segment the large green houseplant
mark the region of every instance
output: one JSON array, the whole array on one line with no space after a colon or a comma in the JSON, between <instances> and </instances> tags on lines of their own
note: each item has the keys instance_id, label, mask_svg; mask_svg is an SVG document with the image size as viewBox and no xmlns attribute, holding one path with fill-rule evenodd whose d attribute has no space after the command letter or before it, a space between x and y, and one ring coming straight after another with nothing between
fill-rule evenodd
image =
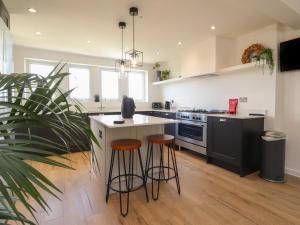
<instances>
[{"instance_id":1,"label":"large green houseplant","mask_svg":"<svg viewBox=\"0 0 300 225\"><path fill-rule=\"evenodd\" d=\"M0 75L0 188L0 224L8 224L8 221L18 221L22 224L36 224L35 213L35 207L28 201L29 197L45 210L49 209L48 204L38 190L45 191L56 197L60 190L46 177L27 162L28 160L70 169L72 169L67 165L47 156L56 156L57 159L62 158L67 159L61 154L56 152L67 153L71 150L69 146L76 146L79 148L86 146L81 137L91 140L99 145L89 126L82 118L83 116L80 110L79 103L68 98L72 90L64 92L60 90L59 86L65 77L70 74L62 72L64 65L57 65L53 71L46 77L32 74L22 74ZM57 143L30 132L32 128L48 128L60 138L61 142ZM31 221L22 214L15 205L16 201L20 202L30 213L34 219ZM27 130L28 132L18 133L18 130ZM94 154L92 149L92 156L94 160ZM93 165L97 166L95 160ZM53 148L53 152L48 150Z\"/></svg>"}]
</instances>

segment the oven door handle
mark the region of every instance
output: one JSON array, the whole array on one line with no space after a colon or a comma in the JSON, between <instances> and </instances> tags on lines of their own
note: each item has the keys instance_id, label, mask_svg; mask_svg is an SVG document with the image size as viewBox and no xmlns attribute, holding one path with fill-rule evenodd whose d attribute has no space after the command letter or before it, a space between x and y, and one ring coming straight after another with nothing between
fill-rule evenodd
<instances>
[{"instance_id":1,"label":"oven door handle","mask_svg":"<svg viewBox=\"0 0 300 225\"><path fill-rule=\"evenodd\" d=\"M196 126L199 127L206 127L206 124L200 123L196 123L184 121L180 121L178 124L182 123L181 124Z\"/></svg>"}]
</instances>

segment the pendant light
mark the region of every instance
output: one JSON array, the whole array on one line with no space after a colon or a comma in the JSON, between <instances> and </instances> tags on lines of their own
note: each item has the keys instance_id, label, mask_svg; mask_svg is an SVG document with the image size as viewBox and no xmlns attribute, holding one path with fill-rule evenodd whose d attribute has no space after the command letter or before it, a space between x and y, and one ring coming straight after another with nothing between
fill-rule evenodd
<instances>
[{"instance_id":1,"label":"pendant light","mask_svg":"<svg viewBox=\"0 0 300 225\"><path fill-rule=\"evenodd\" d=\"M133 49L126 52L125 56L127 60L130 60L130 66L134 68L137 67L142 67L143 65L143 52L135 49L135 20L134 20L136 15L137 17L138 13L138 8L134 7L131 7L129 10L129 12L133 19Z\"/></svg>"},{"instance_id":2,"label":"pendant light","mask_svg":"<svg viewBox=\"0 0 300 225\"><path fill-rule=\"evenodd\" d=\"M126 27L126 23L124 22L119 22L118 25L119 27L122 31L122 50L121 59L117 59L115 62L115 69L118 73L119 71L119 78L121 79L127 76L128 69L130 66L130 61L125 59L124 56L124 38L123 34L124 30Z\"/></svg>"}]
</instances>

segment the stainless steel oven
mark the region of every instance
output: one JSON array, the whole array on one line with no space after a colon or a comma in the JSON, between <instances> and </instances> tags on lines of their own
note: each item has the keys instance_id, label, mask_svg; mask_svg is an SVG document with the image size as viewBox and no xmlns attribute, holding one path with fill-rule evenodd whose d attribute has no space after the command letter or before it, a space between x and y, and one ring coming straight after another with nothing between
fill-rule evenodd
<instances>
[{"instance_id":1,"label":"stainless steel oven","mask_svg":"<svg viewBox=\"0 0 300 225\"><path fill-rule=\"evenodd\" d=\"M204 147L206 147L207 143L207 124L203 122L199 122L187 121L183 120L176 124L176 138L183 141L196 145Z\"/></svg>"},{"instance_id":2,"label":"stainless steel oven","mask_svg":"<svg viewBox=\"0 0 300 225\"><path fill-rule=\"evenodd\" d=\"M176 137L175 142L179 147L183 147L202 154L206 155L207 153L206 149L207 145L207 114L211 113L215 113L220 114L226 112L222 110L213 110L209 111L201 109L194 109L192 110L181 110L176 113L176 119L180 121L176 124Z\"/></svg>"},{"instance_id":3,"label":"stainless steel oven","mask_svg":"<svg viewBox=\"0 0 300 225\"><path fill-rule=\"evenodd\" d=\"M179 121L176 125L176 141L175 139L176 144L187 149L206 155L207 135L207 116L205 113L191 112L183 111L185 112L178 112L176 113L176 117Z\"/></svg>"}]
</instances>

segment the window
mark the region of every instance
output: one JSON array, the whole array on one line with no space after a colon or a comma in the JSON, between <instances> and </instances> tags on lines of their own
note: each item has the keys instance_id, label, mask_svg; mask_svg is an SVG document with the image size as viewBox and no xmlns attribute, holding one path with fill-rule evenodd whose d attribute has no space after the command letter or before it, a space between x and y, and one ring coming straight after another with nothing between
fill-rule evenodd
<instances>
[{"instance_id":1,"label":"window","mask_svg":"<svg viewBox=\"0 0 300 225\"><path fill-rule=\"evenodd\" d=\"M69 90L74 89L71 94L72 99L73 98L80 99L89 99L90 97L90 70L89 68L81 67L74 67L70 66L69 69L69 74L70 72L69 79Z\"/></svg>"},{"instance_id":2,"label":"window","mask_svg":"<svg viewBox=\"0 0 300 225\"><path fill-rule=\"evenodd\" d=\"M37 61L32 61L30 60L25 62L27 62L27 72L32 74L36 74L41 76L44 77L48 76L53 70L55 68L55 64L49 62ZM25 96L28 97L30 96L31 91L28 90L30 89L26 89L25 92ZM33 85L33 90L35 90L35 85ZM53 83L51 87L54 85Z\"/></svg>"},{"instance_id":3,"label":"window","mask_svg":"<svg viewBox=\"0 0 300 225\"><path fill-rule=\"evenodd\" d=\"M106 70L102 70L101 73L101 97L106 99L113 100L118 100L119 98L119 75L117 72L113 71Z\"/></svg>"},{"instance_id":4,"label":"window","mask_svg":"<svg viewBox=\"0 0 300 225\"><path fill-rule=\"evenodd\" d=\"M54 69L54 65L50 65L46 63L45 64L41 63L37 63L31 62L33 63L29 63L29 70L28 72L33 74L37 74L42 76L45 77L49 75L52 71Z\"/></svg>"},{"instance_id":5,"label":"window","mask_svg":"<svg viewBox=\"0 0 300 225\"><path fill-rule=\"evenodd\" d=\"M146 84L146 76L145 72L141 72L135 71L137 72L130 72L128 75L128 94L130 98L131 96L134 100L141 101L146 101L146 95L147 89Z\"/></svg>"}]
</instances>

